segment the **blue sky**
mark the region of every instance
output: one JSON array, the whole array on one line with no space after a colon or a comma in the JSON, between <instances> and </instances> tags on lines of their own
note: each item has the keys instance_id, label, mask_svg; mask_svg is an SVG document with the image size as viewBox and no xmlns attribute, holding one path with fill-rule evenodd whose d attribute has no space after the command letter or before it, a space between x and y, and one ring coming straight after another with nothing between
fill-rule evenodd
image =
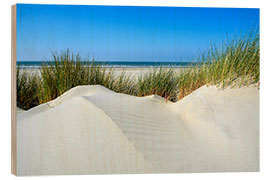
<instances>
[{"instance_id":1,"label":"blue sky","mask_svg":"<svg viewBox=\"0 0 270 180\"><path fill-rule=\"evenodd\" d=\"M203 51L207 49L211 43L222 44L228 36L229 39L238 33L247 31L255 26L259 26L259 9L233 8L194 8L172 7L142 7L120 6L85 6L78 5L74 6L62 5L37 5L17 4L17 57L18 61L35 61L48 60L52 57L50 50L60 52L69 48L71 52L79 53L84 57L95 57L96 60L113 61L183 61L192 60L198 55L199 51Z\"/></svg>"}]
</instances>

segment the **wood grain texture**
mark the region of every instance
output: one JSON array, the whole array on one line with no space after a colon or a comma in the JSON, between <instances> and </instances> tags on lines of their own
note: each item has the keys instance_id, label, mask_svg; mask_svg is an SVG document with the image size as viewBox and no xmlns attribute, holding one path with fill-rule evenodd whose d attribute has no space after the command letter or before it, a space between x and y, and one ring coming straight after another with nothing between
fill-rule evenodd
<instances>
[{"instance_id":1,"label":"wood grain texture","mask_svg":"<svg viewBox=\"0 0 270 180\"><path fill-rule=\"evenodd\" d=\"M16 168L17 152L17 148L16 141L17 137L16 113L16 60L17 56L16 51L16 39L17 41L16 34L17 36L16 31L16 5L13 5L11 8L11 32L11 79L11 125L11 173L15 175L16 175Z\"/></svg>"}]
</instances>

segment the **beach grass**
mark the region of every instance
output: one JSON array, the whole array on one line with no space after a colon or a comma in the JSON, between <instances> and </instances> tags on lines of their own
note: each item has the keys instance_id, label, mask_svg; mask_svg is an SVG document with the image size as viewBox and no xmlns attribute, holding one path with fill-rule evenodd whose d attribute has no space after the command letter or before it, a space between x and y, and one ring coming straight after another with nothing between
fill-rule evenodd
<instances>
[{"instance_id":1,"label":"beach grass","mask_svg":"<svg viewBox=\"0 0 270 180\"><path fill-rule=\"evenodd\" d=\"M16 86L17 94L17 107L24 109L29 109L36 106L40 104L38 97L41 79L40 78L36 73L28 73L25 71L20 69L20 67L18 67L17 70L16 80L17 80Z\"/></svg>"},{"instance_id":2,"label":"beach grass","mask_svg":"<svg viewBox=\"0 0 270 180\"><path fill-rule=\"evenodd\" d=\"M137 95L140 96L144 96L156 94L161 96L168 100L175 101L177 101L178 92L178 88L177 86L178 82L176 73L172 67L167 68L159 67L161 68L156 68L151 71L150 72L140 76L136 84L138 91Z\"/></svg>"},{"instance_id":3,"label":"beach grass","mask_svg":"<svg viewBox=\"0 0 270 180\"><path fill-rule=\"evenodd\" d=\"M238 87L247 86L251 84L259 84L260 76L260 53L259 36L258 32L254 31L245 36L241 36L240 38L236 38L229 43L230 44L225 44L221 47L211 46L209 50L198 57L198 61L204 63L189 68L184 72L179 74L179 99L180 99L189 94L198 88L206 84L215 85L221 88L232 87Z\"/></svg>"},{"instance_id":4,"label":"beach grass","mask_svg":"<svg viewBox=\"0 0 270 180\"><path fill-rule=\"evenodd\" d=\"M124 71L120 74L116 75L113 68L103 67L96 64L94 60L84 59L78 54L74 54L67 51L60 54L52 53L52 59L53 63L44 63L40 70L40 74L36 73L29 74L25 72L19 67L17 69L17 104L19 108L28 109L40 104L53 100L68 90L79 85L100 85L119 93L123 93L135 96L145 96L155 94L159 95L171 101L176 102L204 85L215 85L221 88L232 87L240 87L254 84L258 85L260 80L260 57L259 34L257 31L253 31L247 35L237 38L226 44L220 47L212 45L209 50L201 54L197 59L199 63L190 65L177 73L173 67L163 67L155 68L147 73L142 75L137 79L130 76Z\"/></svg>"}]
</instances>

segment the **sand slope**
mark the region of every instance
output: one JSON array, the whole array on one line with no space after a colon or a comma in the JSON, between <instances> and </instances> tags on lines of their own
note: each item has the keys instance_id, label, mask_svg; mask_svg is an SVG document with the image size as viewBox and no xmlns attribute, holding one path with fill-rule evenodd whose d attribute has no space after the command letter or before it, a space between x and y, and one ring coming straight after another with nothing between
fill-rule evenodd
<instances>
[{"instance_id":1,"label":"sand slope","mask_svg":"<svg viewBox=\"0 0 270 180\"><path fill-rule=\"evenodd\" d=\"M219 90L215 87L202 87L180 101L176 103L167 102L159 96L137 97L116 93L98 85L96 86L79 86L70 90L58 98L48 103L38 106L23 113L17 114L17 129L18 133L17 138L18 151L17 162L17 175L62 174L99 174L122 173L161 173L241 171L259 171L259 90L253 86L239 89L231 89Z\"/></svg>"}]
</instances>

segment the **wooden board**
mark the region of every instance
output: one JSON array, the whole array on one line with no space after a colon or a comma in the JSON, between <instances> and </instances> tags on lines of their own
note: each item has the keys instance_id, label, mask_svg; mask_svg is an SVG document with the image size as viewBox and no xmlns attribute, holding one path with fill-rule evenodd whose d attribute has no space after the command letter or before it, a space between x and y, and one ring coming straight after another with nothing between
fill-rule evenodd
<instances>
[{"instance_id":1,"label":"wooden board","mask_svg":"<svg viewBox=\"0 0 270 180\"><path fill-rule=\"evenodd\" d=\"M12 13L11 20L12 24L11 31L11 56L11 85L12 89L11 96L11 150L12 148L11 155L11 173L15 175L16 175L16 156L17 152L16 143L16 100L16 56L17 58L16 51L16 39L17 41L16 35L17 37L16 30L16 5L13 5L11 8Z\"/></svg>"},{"instance_id":2,"label":"wooden board","mask_svg":"<svg viewBox=\"0 0 270 180\"><path fill-rule=\"evenodd\" d=\"M177 48L181 46L196 49L185 44L210 38L207 34L213 34L205 30L213 24L219 27L215 32L222 34L227 24L218 20L233 14L227 22L242 20L239 15L244 9L216 10L204 8L164 7L157 8L151 7L83 6L18 4L11 7L11 45L11 84L12 88L11 95L11 173L18 176L50 175L109 174L178 173L225 172L240 172L259 171L259 90L256 86L232 89L229 88L222 90L214 86L206 86L196 73L184 76L190 78L190 84L199 84L199 86L187 88L189 82L179 82L178 73L185 73L182 66L188 66L189 62L171 62L171 55L177 60L183 56ZM116 65L113 76L108 78L94 65L89 69L76 66L74 72L74 57L79 61L86 61L84 54L89 53L102 65L102 58L107 59L105 69ZM164 57L168 66L171 66L175 74L170 74L166 67L156 75L151 75L153 67L166 66L160 62ZM137 83L139 77L149 74L155 78L143 78L143 84L153 84L150 88L138 93L142 86ZM215 11L217 18L208 21L196 15L203 12L211 19ZM51 70L57 74L48 77L44 72L51 62ZM71 49L71 54L60 52L66 47ZM213 65L207 63L205 67L210 69L205 72L212 72ZM122 78L122 74L130 76L132 83ZM193 22L188 18L181 18L195 13ZM195 32L199 34L195 39L187 37ZM63 60L67 65L59 64L54 58ZM259 20L259 13L257 9L253 18ZM161 78L154 82L165 82L156 84L148 81ZM186 42L182 41L181 36L187 36ZM194 23L194 32L188 28ZM83 55L73 56L74 52ZM149 63L143 61L150 57ZM226 58L224 67L228 67ZM260 58L256 53L253 57ZM48 60L48 65L42 64ZM26 76L20 73L28 72ZM130 59L124 63L125 58ZM99 82L99 76L103 79ZM205 42L200 45L204 47ZM45 57L40 61L41 56ZM217 38L217 42L222 40Z\"/></svg>"}]
</instances>

